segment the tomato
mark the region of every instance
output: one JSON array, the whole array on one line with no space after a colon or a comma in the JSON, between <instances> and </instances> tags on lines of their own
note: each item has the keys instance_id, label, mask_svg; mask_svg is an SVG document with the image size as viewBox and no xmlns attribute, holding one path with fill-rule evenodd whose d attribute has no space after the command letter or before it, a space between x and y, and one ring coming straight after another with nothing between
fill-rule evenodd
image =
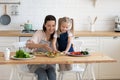
<instances>
[{"instance_id":1,"label":"tomato","mask_svg":"<svg viewBox=\"0 0 120 80\"><path fill-rule=\"evenodd\" d=\"M72 55L81 55L81 52L71 52Z\"/></svg>"}]
</instances>

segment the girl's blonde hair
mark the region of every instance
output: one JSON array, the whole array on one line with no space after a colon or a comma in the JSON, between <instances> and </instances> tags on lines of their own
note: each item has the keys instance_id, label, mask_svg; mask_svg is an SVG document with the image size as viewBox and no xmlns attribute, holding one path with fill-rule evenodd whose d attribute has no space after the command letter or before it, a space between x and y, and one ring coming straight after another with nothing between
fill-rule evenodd
<instances>
[{"instance_id":1,"label":"girl's blonde hair","mask_svg":"<svg viewBox=\"0 0 120 80\"><path fill-rule=\"evenodd\" d=\"M70 28L70 30L73 34L74 29L73 24L73 19L68 17L62 17L64 18L59 18L58 23L58 28L57 33L60 34L61 33L60 28L60 27L63 22L66 22L71 25L69 26Z\"/></svg>"}]
</instances>

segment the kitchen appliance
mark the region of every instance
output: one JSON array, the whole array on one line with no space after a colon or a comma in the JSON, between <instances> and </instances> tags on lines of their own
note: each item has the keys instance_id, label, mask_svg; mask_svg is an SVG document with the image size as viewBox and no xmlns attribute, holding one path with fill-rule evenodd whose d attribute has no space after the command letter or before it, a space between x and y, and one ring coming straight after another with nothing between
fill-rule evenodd
<instances>
[{"instance_id":1,"label":"kitchen appliance","mask_svg":"<svg viewBox=\"0 0 120 80\"><path fill-rule=\"evenodd\" d=\"M19 25L22 26L25 28L23 29L29 31L32 30L32 25L29 21L28 19L27 23L23 24L25 25Z\"/></svg>"},{"instance_id":2,"label":"kitchen appliance","mask_svg":"<svg viewBox=\"0 0 120 80\"><path fill-rule=\"evenodd\" d=\"M34 33L38 30L22 30L22 33Z\"/></svg>"},{"instance_id":3,"label":"kitchen appliance","mask_svg":"<svg viewBox=\"0 0 120 80\"><path fill-rule=\"evenodd\" d=\"M120 32L120 16L116 16L115 19L115 26L114 31L116 32Z\"/></svg>"},{"instance_id":4,"label":"kitchen appliance","mask_svg":"<svg viewBox=\"0 0 120 80\"><path fill-rule=\"evenodd\" d=\"M37 31L38 30L33 30L32 27L32 25L29 21L28 19L27 23L23 24L25 25L19 25L25 28L24 29L23 31L22 29L22 33L33 33Z\"/></svg>"}]
</instances>

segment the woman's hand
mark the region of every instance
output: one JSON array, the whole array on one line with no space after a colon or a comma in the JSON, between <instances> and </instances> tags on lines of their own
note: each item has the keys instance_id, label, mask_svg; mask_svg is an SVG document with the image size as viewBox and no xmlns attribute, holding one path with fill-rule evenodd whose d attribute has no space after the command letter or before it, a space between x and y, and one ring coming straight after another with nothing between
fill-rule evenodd
<instances>
[{"instance_id":1,"label":"woman's hand","mask_svg":"<svg viewBox=\"0 0 120 80\"><path fill-rule=\"evenodd\" d=\"M33 49L34 48L33 44L34 46L34 42L31 40L27 40L26 47L30 49Z\"/></svg>"},{"instance_id":2,"label":"woman's hand","mask_svg":"<svg viewBox=\"0 0 120 80\"><path fill-rule=\"evenodd\" d=\"M32 49L39 48L43 48L48 51L52 51L51 47L47 44L35 44L32 40L28 40L26 46L27 48Z\"/></svg>"},{"instance_id":3,"label":"woman's hand","mask_svg":"<svg viewBox=\"0 0 120 80\"><path fill-rule=\"evenodd\" d=\"M46 50L51 52L52 50L48 44L42 44L42 48L46 49Z\"/></svg>"}]
</instances>

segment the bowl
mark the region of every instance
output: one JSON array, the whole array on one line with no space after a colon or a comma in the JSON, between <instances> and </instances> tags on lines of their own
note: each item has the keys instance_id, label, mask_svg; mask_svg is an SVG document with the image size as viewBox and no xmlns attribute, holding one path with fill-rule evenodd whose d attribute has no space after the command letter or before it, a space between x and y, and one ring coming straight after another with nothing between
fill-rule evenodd
<instances>
[{"instance_id":1,"label":"bowl","mask_svg":"<svg viewBox=\"0 0 120 80\"><path fill-rule=\"evenodd\" d=\"M47 52L45 53L47 57L54 58L59 56L59 53L55 52L57 53L51 52Z\"/></svg>"}]
</instances>

